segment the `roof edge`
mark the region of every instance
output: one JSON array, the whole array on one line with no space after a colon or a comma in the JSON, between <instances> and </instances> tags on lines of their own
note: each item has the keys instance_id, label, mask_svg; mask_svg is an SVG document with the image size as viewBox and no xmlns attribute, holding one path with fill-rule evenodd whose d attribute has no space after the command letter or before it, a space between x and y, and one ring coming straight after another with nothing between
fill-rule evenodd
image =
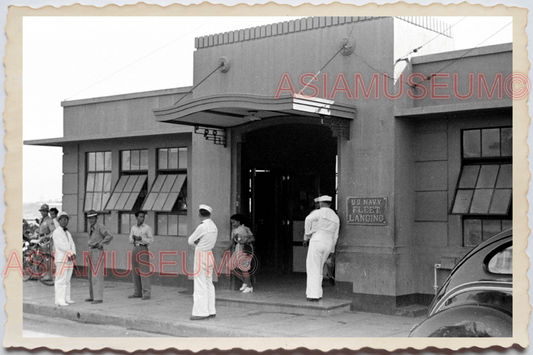
<instances>
[{"instance_id":1,"label":"roof edge","mask_svg":"<svg viewBox=\"0 0 533 355\"><path fill-rule=\"evenodd\" d=\"M321 28L341 25L368 20L390 18L386 16L324 16L320 17L307 17L281 22L225 32L197 37L195 39L195 48L199 49L217 46L226 44L242 42L269 37L273 37L297 32L301 32Z\"/></svg>"},{"instance_id":2,"label":"roof edge","mask_svg":"<svg viewBox=\"0 0 533 355\"><path fill-rule=\"evenodd\" d=\"M394 117L414 117L418 116L421 117L426 115L454 113L460 112L491 109L495 109L512 108L513 104L513 99L503 99L501 100L497 100L473 102L443 105L433 106L428 106L412 108L398 108L394 110Z\"/></svg>"},{"instance_id":3,"label":"roof edge","mask_svg":"<svg viewBox=\"0 0 533 355\"><path fill-rule=\"evenodd\" d=\"M192 127L186 126L180 126L179 131L167 132L146 132L142 131L124 134L108 135L91 136L77 137L62 137L41 139L27 140L23 140L23 145L42 146L63 146L67 144L81 142L86 142L100 140L119 139L123 138L140 137L148 137L161 136L191 133L192 131Z\"/></svg>"},{"instance_id":4,"label":"roof edge","mask_svg":"<svg viewBox=\"0 0 533 355\"><path fill-rule=\"evenodd\" d=\"M416 65L434 62L449 60L453 60L465 57L465 58L500 53L509 52L513 52L513 43L503 43L505 44L500 44L481 47L450 51L446 52L442 52L415 57L411 58L411 64Z\"/></svg>"},{"instance_id":5,"label":"roof edge","mask_svg":"<svg viewBox=\"0 0 533 355\"><path fill-rule=\"evenodd\" d=\"M114 95L110 96L106 96L98 97L67 101L66 100L61 102L61 106L65 107L83 105L99 103L125 100L143 98L166 95L185 94L189 92L192 86L187 86L178 88L164 89L132 93Z\"/></svg>"},{"instance_id":6,"label":"roof edge","mask_svg":"<svg viewBox=\"0 0 533 355\"><path fill-rule=\"evenodd\" d=\"M451 31L450 26L439 20L426 16L413 16L409 17L403 16L323 16L319 17L307 17L264 25L202 36L195 38L195 48L198 49L233 43L243 42L256 39L271 37L321 28L342 25L370 20L392 18L396 18L414 25L446 36L451 38Z\"/></svg>"}]
</instances>

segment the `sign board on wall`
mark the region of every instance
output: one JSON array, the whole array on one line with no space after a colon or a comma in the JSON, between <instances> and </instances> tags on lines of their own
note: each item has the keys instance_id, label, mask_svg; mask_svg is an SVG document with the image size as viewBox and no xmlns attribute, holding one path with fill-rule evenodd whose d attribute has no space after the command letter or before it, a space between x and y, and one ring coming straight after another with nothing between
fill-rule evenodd
<instances>
[{"instance_id":1,"label":"sign board on wall","mask_svg":"<svg viewBox=\"0 0 533 355\"><path fill-rule=\"evenodd\" d=\"M387 198L379 198L371 197L367 198L353 197L347 197L347 216L346 220L348 225L369 225L382 226L387 225L387 220L386 216L387 208Z\"/></svg>"}]
</instances>

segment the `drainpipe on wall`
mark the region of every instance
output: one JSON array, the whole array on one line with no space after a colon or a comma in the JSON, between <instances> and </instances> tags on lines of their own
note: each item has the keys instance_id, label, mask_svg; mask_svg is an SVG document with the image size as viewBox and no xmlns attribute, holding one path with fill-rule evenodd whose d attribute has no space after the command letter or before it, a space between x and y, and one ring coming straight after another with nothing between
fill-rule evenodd
<instances>
[{"instance_id":1,"label":"drainpipe on wall","mask_svg":"<svg viewBox=\"0 0 533 355\"><path fill-rule=\"evenodd\" d=\"M435 264L434 267L434 287L433 285L435 295L436 295L439 287L438 285L437 278L437 270L441 268L441 264Z\"/></svg>"}]
</instances>

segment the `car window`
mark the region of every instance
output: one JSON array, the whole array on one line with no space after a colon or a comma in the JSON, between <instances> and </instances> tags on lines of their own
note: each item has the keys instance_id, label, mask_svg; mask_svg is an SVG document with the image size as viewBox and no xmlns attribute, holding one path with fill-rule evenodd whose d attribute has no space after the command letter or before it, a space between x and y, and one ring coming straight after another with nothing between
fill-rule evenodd
<instances>
[{"instance_id":1,"label":"car window","mask_svg":"<svg viewBox=\"0 0 533 355\"><path fill-rule=\"evenodd\" d=\"M490 273L499 274L512 274L513 259L512 246L511 246L499 252L492 256L492 257L488 262L487 268Z\"/></svg>"}]
</instances>

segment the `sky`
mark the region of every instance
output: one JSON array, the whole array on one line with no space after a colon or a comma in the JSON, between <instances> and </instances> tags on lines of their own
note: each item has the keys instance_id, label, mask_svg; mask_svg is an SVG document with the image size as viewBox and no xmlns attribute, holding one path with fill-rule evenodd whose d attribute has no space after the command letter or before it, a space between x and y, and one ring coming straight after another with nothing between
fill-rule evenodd
<instances>
[{"instance_id":1,"label":"sky","mask_svg":"<svg viewBox=\"0 0 533 355\"><path fill-rule=\"evenodd\" d=\"M25 17L23 23L23 140L63 137L62 101L171 88L193 85L192 69L195 37L289 20L291 17ZM62 168L60 147L23 146L23 202L51 202L61 200ZM512 42L512 29L510 17L489 18L485 17L440 17L439 19L453 27L456 49ZM44 175L33 172L48 171Z\"/></svg>"},{"instance_id":2,"label":"sky","mask_svg":"<svg viewBox=\"0 0 533 355\"><path fill-rule=\"evenodd\" d=\"M62 101L171 88L193 85L193 58L195 37L287 20L287 17L275 18L246 17L242 18L221 17L48 17L24 17L23 26L23 140L63 137ZM61 199L61 148L23 146L23 202L44 202ZM45 165L54 166L51 173L37 179L35 174L28 173L43 165L42 156L47 156Z\"/></svg>"}]
</instances>

